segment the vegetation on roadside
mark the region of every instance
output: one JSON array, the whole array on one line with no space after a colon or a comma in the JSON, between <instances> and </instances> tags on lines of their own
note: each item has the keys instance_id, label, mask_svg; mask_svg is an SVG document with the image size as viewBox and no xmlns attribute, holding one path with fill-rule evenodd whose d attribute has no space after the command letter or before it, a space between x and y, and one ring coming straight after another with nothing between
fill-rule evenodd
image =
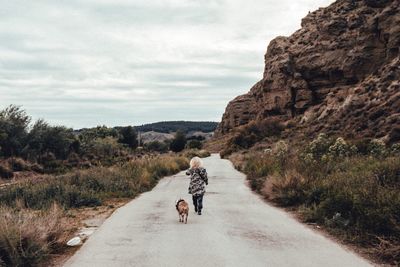
<instances>
[{"instance_id":1,"label":"vegetation on roadside","mask_svg":"<svg viewBox=\"0 0 400 267\"><path fill-rule=\"evenodd\" d=\"M0 112L0 178L8 179L13 177L13 171L29 171L49 173L62 173L75 168L86 168L95 165L109 166L121 161L125 161L137 146L137 135L133 127L122 127L117 130L113 128L108 128L104 126L88 129L83 129L77 132L70 128L62 126L53 126L41 119L31 124L32 119L23 109L17 106L11 105ZM17 162L24 162L25 168L15 168Z\"/></svg>"},{"instance_id":2,"label":"vegetation on roadside","mask_svg":"<svg viewBox=\"0 0 400 267\"><path fill-rule=\"evenodd\" d=\"M36 266L43 262L50 253L56 253L62 248L65 241L64 236L65 230L62 225L62 219L64 212L60 207L54 204L48 210L38 211L27 209L22 207L14 208L3 206L0 207L0 266Z\"/></svg>"},{"instance_id":3,"label":"vegetation on roadside","mask_svg":"<svg viewBox=\"0 0 400 267\"><path fill-rule=\"evenodd\" d=\"M152 189L162 177L174 174L189 167L189 159L194 156L206 157L210 155L207 151L201 150L204 138L200 136L192 136L188 141L183 131L177 131L174 139L161 142L155 141L139 147L138 138L135 128L130 126L111 128L103 126L76 131L63 126L52 126L41 119L31 124L31 118L22 108L11 105L0 112L0 177L3 183L0 189L0 266L35 266L44 263L50 254L61 252L65 247L66 232L73 230L62 223L67 217L68 210L89 207L97 207L108 201L118 199L131 199L141 193ZM22 174L26 175L26 179L17 179L11 183L5 181ZM185 125L192 129L194 124ZM207 123L200 127L210 127ZM170 150L180 153L169 153Z\"/></svg>"},{"instance_id":4,"label":"vegetation on roadside","mask_svg":"<svg viewBox=\"0 0 400 267\"><path fill-rule=\"evenodd\" d=\"M366 251L382 261L396 265L400 263L400 144L395 144L389 147L379 140L363 140L355 142L349 142L340 137L335 139L321 133L317 138L304 147L295 150L283 141L277 142L271 149L243 154L231 155L236 166L247 174L251 188L281 206L294 208L299 211L304 221L321 224L330 232L351 243L357 244Z\"/></svg>"},{"instance_id":5,"label":"vegetation on roadside","mask_svg":"<svg viewBox=\"0 0 400 267\"><path fill-rule=\"evenodd\" d=\"M13 266L34 266L61 247L64 246L60 237L65 229L58 227L63 211L73 208L96 206L101 205L105 200L113 198L133 198L142 192L150 190L155 186L161 177L173 174L189 167L188 158L181 156L166 156L145 156L120 165L109 167L96 167L85 170L77 170L67 174L55 176L50 175L42 177L40 181L29 181L8 186L0 189L0 265Z\"/></svg>"},{"instance_id":6,"label":"vegetation on roadside","mask_svg":"<svg viewBox=\"0 0 400 267\"><path fill-rule=\"evenodd\" d=\"M210 156L211 154L210 152L206 150L194 149L188 149L183 152L182 155L187 158L190 159L196 156L201 158L205 158Z\"/></svg>"},{"instance_id":7,"label":"vegetation on roadside","mask_svg":"<svg viewBox=\"0 0 400 267\"><path fill-rule=\"evenodd\" d=\"M200 122L197 126L196 122L168 122L151 125L177 130L173 139L164 141L155 141L144 144L139 144L136 128L131 126L110 128L105 126L75 130L62 126L53 126L41 119L31 123L32 119L21 107L11 105L0 112L0 179L12 179L15 172L30 172L42 174L59 174L66 173L75 169L85 169L95 166L102 166L106 167L125 162L142 155L150 153L157 154L170 152L179 152L185 149L201 149L205 138L201 136L191 136L187 139L184 131L195 130L208 130L216 128L216 123ZM182 130L174 129L178 126L182 126ZM136 149L141 145L140 149Z\"/></svg>"},{"instance_id":8,"label":"vegetation on roadside","mask_svg":"<svg viewBox=\"0 0 400 267\"><path fill-rule=\"evenodd\" d=\"M186 145L186 141L187 142L185 134L181 130L177 131L175 135L173 140L171 141L170 146L170 150L174 152L178 152L183 151Z\"/></svg>"},{"instance_id":9,"label":"vegetation on roadside","mask_svg":"<svg viewBox=\"0 0 400 267\"><path fill-rule=\"evenodd\" d=\"M280 134L285 128L280 121L272 119L266 119L259 121L253 121L243 126L238 128L233 135L227 142L226 146L221 152L221 157L227 156L235 152L243 149L247 149L251 147L258 142L266 138L274 137L275 138L279 138Z\"/></svg>"}]
</instances>

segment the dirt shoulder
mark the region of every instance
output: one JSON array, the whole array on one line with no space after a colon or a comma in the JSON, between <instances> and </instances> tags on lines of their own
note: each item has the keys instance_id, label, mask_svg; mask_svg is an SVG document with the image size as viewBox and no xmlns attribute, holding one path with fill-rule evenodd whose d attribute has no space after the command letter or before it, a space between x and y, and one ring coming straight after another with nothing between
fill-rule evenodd
<instances>
[{"instance_id":1,"label":"dirt shoulder","mask_svg":"<svg viewBox=\"0 0 400 267\"><path fill-rule=\"evenodd\" d=\"M54 267L63 265L81 246L70 247L66 245L67 241L77 236L82 236L82 233L84 233L83 243L103 224L105 220L111 216L113 212L133 199L126 199L115 199L107 200L102 206L73 209L66 211L66 215L63 221L63 228L65 229L63 239L66 241L63 248L55 254L50 255L49 261L45 263L48 266Z\"/></svg>"}]
</instances>

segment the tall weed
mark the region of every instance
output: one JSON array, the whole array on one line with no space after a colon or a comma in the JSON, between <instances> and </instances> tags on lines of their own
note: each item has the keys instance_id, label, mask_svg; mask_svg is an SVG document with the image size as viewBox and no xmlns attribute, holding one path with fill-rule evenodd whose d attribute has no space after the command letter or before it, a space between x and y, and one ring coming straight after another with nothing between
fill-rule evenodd
<instances>
[{"instance_id":1,"label":"tall weed","mask_svg":"<svg viewBox=\"0 0 400 267\"><path fill-rule=\"evenodd\" d=\"M376 255L382 259L391 263L400 262L399 253L388 254L378 248L384 248L389 251L400 246L400 159L393 148L387 149L382 142L374 140L359 142L355 145L350 142L346 142L343 138L332 139L325 135L321 134L300 151L290 151L281 154L278 149L261 152L249 152L244 158L244 163L239 166L246 174L252 189L264 195L279 205L295 207L303 214L304 220L325 225L331 232L339 235L346 240L357 243L369 248ZM358 148L363 149L361 154Z\"/></svg>"}]
</instances>

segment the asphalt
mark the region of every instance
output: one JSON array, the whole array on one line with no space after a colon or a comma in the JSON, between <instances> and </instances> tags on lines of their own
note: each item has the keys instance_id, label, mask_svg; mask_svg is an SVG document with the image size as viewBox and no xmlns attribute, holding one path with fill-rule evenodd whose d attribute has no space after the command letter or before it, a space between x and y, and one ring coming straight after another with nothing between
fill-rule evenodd
<instances>
[{"instance_id":1,"label":"asphalt","mask_svg":"<svg viewBox=\"0 0 400 267\"><path fill-rule=\"evenodd\" d=\"M245 182L245 175L235 170L229 161L221 159L215 154L203 161L209 175L209 183L204 200L204 210L201 216L195 214L191 204L187 225L180 223L174 204L177 198L182 197L188 201L192 198L187 192L189 179L184 172L162 179L152 191L143 194L115 212L89 239L75 255L66 262L65 266L187 266L320 266L371 266L369 262L297 221L285 212L268 204L250 190Z\"/></svg>"}]
</instances>

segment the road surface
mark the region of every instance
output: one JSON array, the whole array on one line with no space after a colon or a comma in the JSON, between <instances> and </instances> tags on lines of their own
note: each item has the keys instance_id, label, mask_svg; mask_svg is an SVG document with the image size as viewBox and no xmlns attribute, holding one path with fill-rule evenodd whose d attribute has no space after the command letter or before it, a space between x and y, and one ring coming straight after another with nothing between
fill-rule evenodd
<instances>
[{"instance_id":1,"label":"road surface","mask_svg":"<svg viewBox=\"0 0 400 267\"><path fill-rule=\"evenodd\" d=\"M169 266L173 267L184 266L285 266L342 266L371 266L368 262L323 236L315 232L298 222L285 212L267 204L251 191L245 183L245 175L235 170L229 161L220 159L217 154L203 160L210 176L205 197L203 215L196 215L191 204L187 225L178 222L178 216L174 206L175 200L182 196L187 200L191 199L187 192L189 178L182 172L176 175L162 179L152 191L143 194L115 212L89 239L75 255L67 262L65 266Z\"/></svg>"}]
</instances>

